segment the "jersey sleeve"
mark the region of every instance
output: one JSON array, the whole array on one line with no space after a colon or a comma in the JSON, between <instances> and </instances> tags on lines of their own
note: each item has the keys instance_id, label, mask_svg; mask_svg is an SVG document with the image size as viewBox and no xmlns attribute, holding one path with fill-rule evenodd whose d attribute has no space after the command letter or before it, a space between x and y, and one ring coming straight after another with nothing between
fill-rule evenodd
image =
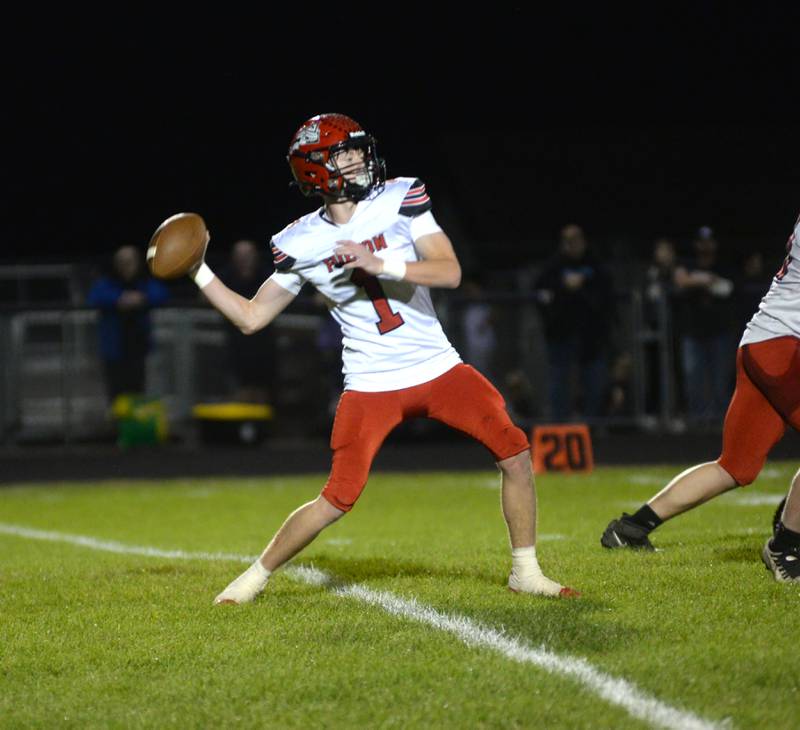
<instances>
[{"instance_id":1,"label":"jersey sleeve","mask_svg":"<svg viewBox=\"0 0 800 730\"><path fill-rule=\"evenodd\" d=\"M415 242L423 236L439 232L443 230L438 224L432 213L428 211L420 215L410 219L409 224L409 229L412 240Z\"/></svg>"},{"instance_id":2,"label":"jersey sleeve","mask_svg":"<svg viewBox=\"0 0 800 730\"><path fill-rule=\"evenodd\" d=\"M297 261L278 248L274 242L271 242L271 248L275 272L268 278L280 286L293 294L297 295L305 282L304 278L300 274L292 270Z\"/></svg>"},{"instance_id":3,"label":"jersey sleeve","mask_svg":"<svg viewBox=\"0 0 800 730\"><path fill-rule=\"evenodd\" d=\"M267 279L276 283L284 289L295 295L299 293L305 281L303 277L296 273L284 273L276 271Z\"/></svg>"},{"instance_id":4,"label":"jersey sleeve","mask_svg":"<svg viewBox=\"0 0 800 730\"><path fill-rule=\"evenodd\" d=\"M432 203L427 193L425 184L420 179L415 179L403 200L400 207L400 214L413 218L431 210Z\"/></svg>"},{"instance_id":5,"label":"jersey sleeve","mask_svg":"<svg viewBox=\"0 0 800 730\"><path fill-rule=\"evenodd\" d=\"M288 272L294 267L296 260L282 251L273 241L271 244L271 249L274 267L277 272Z\"/></svg>"}]
</instances>

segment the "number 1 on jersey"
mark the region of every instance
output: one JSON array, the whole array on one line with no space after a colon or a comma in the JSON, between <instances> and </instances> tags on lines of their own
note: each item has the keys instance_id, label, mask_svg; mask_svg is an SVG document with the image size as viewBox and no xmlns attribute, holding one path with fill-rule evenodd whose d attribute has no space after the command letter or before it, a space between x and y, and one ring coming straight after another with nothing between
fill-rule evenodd
<instances>
[{"instance_id":1,"label":"number 1 on jersey","mask_svg":"<svg viewBox=\"0 0 800 730\"><path fill-rule=\"evenodd\" d=\"M362 268L355 268L352 273L350 280L355 285L363 288L371 301L380 319L376 324L379 332L382 336L404 325L404 320L401 314L391 310L386 296L377 277L366 273Z\"/></svg>"}]
</instances>

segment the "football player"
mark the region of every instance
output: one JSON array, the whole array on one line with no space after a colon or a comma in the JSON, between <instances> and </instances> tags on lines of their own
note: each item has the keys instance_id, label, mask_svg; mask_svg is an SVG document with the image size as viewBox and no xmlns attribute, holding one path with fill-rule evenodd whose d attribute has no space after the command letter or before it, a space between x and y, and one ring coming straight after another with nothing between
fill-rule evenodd
<instances>
[{"instance_id":1,"label":"football player","mask_svg":"<svg viewBox=\"0 0 800 730\"><path fill-rule=\"evenodd\" d=\"M609 549L622 547L654 550L648 535L662 523L735 487L748 485L756 479L770 451L783 435L787 424L800 430L800 217L787 244L787 255L758 309L746 326L738 349L736 361L736 386L724 420L722 453L718 460L697 465L678 475L634 514L623 513L620 519L612 520L601 537L601 544ZM800 470L793 477L788 495L780 504L775 516L773 536L766 541L762 551L762 560L778 582L800 582Z\"/></svg>"},{"instance_id":2,"label":"football player","mask_svg":"<svg viewBox=\"0 0 800 730\"><path fill-rule=\"evenodd\" d=\"M271 247L276 271L249 301L226 288L204 262L191 273L208 300L246 334L265 328L293 299L307 281L325 297L331 315L342 329L344 389L336 411L331 439L332 469L320 496L291 513L257 560L216 597L215 604L250 602L263 590L271 574L352 508L366 484L374 456L391 430L409 417L431 417L471 435L491 452L502 474L502 509L509 531L513 564L507 584L512 591L551 596L571 596L577 593L544 576L536 557L536 503L528 438L509 418L502 396L478 371L463 363L443 332L431 302L429 287L456 288L462 273L450 240L431 214L431 201L423 182L410 176L386 180L384 161L377 156L375 139L353 120L341 114L322 114L309 119L295 132L287 155L294 181L304 195L322 197L322 205L272 237Z\"/></svg>"}]
</instances>

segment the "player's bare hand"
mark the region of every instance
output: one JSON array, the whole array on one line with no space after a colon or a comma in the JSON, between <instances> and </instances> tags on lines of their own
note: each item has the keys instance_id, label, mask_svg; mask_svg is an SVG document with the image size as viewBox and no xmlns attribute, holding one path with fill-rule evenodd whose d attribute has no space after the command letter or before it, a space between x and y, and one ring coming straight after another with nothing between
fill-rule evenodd
<instances>
[{"instance_id":1,"label":"player's bare hand","mask_svg":"<svg viewBox=\"0 0 800 730\"><path fill-rule=\"evenodd\" d=\"M570 290L577 290L583 286L585 279L584 273L567 271L564 275L563 281L566 288Z\"/></svg>"},{"instance_id":2,"label":"player's bare hand","mask_svg":"<svg viewBox=\"0 0 800 730\"><path fill-rule=\"evenodd\" d=\"M121 310L128 310L140 308L145 306L147 300L146 296L143 292L136 290L124 290L121 294L117 301L117 307Z\"/></svg>"},{"instance_id":3,"label":"player's bare hand","mask_svg":"<svg viewBox=\"0 0 800 730\"><path fill-rule=\"evenodd\" d=\"M194 266L190 269L188 273L190 276L194 276L205 261L205 257L207 252L208 245L210 240L210 232L206 229L206 238L205 243L203 249L203 254Z\"/></svg>"},{"instance_id":4,"label":"player's bare hand","mask_svg":"<svg viewBox=\"0 0 800 730\"><path fill-rule=\"evenodd\" d=\"M367 273L373 275L379 275L383 270L383 260L375 255L364 246L353 241L339 241L334 253L346 259L346 263L343 264L343 268L348 269L361 268Z\"/></svg>"}]
</instances>

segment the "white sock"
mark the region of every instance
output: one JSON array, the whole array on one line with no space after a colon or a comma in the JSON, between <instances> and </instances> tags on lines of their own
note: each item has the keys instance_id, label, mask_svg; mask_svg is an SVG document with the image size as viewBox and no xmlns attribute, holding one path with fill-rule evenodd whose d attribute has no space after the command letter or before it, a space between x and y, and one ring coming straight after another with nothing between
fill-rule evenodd
<instances>
[{"instance_id":1,"label":"white sock","mask_svg":"<svg viewBox=\"0 0 800 730\"><path fill-rule=\"evenodd\" d=\"M537 559L535 546L515 548L512 549L512 569L518 578L537 577L543 575Z\"/></svg>"},{"instance_id":2,"label":"white sock","mask_svg":"<svg viewBox=\"0 0 800 730\"><path fill-rule=\"evenodd\" d=\"M250 567L254 569L257 574L266 580L271 576L272 572L264 567L259 557Z\"/></svg>"},{"instance_id":3,"label":"white sock","mask_svg":"<svg viewBox=\"0 0 800 730\"><path fill-rule=\"evenodd\" d=\"M513 591L520 592L556 596L562 591L563 586L545 576L538 563L535 546L512 548L512 569L509 579L509 586Z\"/></svg>"},{"instance_id":4,"label":"white sock","mask_svg":"<svg viewBox=\"0 0 800 730\"><path fill-rule=\"evenodd\" d=\"M230 602L240 604L252 601L264 588L272 572L263 567L259 558L253 563L239 576L226 587L224 591L217 596L214 603Z\"/></svg>"}]
</instances>

